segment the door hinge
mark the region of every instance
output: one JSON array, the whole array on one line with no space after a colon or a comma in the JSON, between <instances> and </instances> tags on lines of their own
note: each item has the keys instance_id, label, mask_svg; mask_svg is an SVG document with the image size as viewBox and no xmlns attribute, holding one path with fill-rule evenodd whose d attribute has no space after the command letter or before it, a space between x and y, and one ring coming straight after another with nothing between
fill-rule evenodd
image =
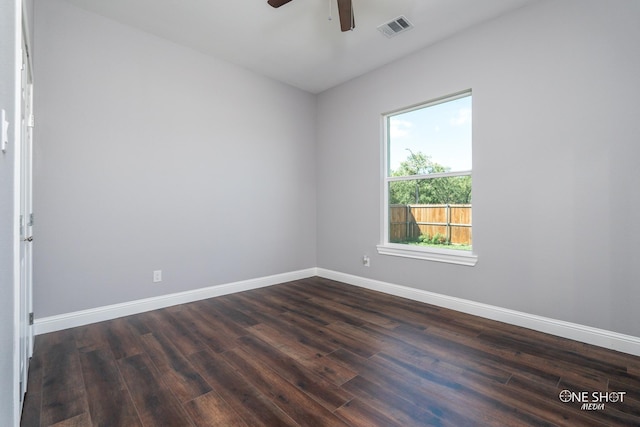
<instances>
[{"instance_id":1,"label":"door hinge","mask_svg":"<svg viewBox=\"0 0 640 427\"><path fill-rule=\"evenodd\" d=\"M29 314L29 325L33 325L34 323L34 313L32 312L30 313Z\"/></svg>"},{"instance_id":2,"label":"door hinge","mask_svg":"<svg viewBox=\"0 0 640 427\"><path fill-rule=\"evenodd\" d=\"M35 125L35 118L33 114L30 114L28 120L27 126L33 128Z\"/></svg>"},{"instance_id":3,"label":"door hinge","mask_svg":"<svg viewBox=\"0 0 640 427\"><path fill-rule=\"evenodd\" d=\"M30 213L28 226L33 226L34 224L34 214L32 213Z\"/></svg>"}]
</instances>

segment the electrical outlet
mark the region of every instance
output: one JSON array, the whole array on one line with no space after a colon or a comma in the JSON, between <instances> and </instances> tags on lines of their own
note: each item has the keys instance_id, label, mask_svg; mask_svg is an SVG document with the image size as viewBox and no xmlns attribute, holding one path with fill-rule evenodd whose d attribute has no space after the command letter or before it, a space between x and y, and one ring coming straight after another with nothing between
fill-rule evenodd
<instances>
[{"instance_id":1,"label":"electrical outlet","mask_svg":"<svg viewBox=\"0 0 640 427\"><path fill-rule=\"evenodd\" d=\"M162 280L162 270L156 270L154 271L153 272L153 281L154 283L161 282Z\"/></svg>"},{"instance_id":2,"label":"electrical outlet","mask_svg":"<svg viewBox=\"0 0 640 427\"><path fill-rule=\"evenodd\" d=\"M363 257L363 264L365 267L369 267L370 265L370 260L369 256L365 255Z\"/></svg>"}]
</instances>

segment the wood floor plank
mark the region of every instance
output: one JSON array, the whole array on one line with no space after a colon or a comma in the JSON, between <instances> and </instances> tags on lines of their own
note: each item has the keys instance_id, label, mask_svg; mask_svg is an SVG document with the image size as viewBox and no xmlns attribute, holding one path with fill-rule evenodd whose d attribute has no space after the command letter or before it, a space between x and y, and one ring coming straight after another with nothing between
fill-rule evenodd
<instances>
[{"instance_id":1,"label":"wood floor plank","mask_svg":"<svg viewBox=\"0 0 640 427\"><path fill-rule=\"evenodd\" d=\"M347 349L341 348L325 356L328 358L335 361L339 364L343 366L347 367L356 374L360 374L363 370L364 371L368 369L368 358L363 357L352 352Z\"/></svg>"},{"instance_id":2,"label":"wood floor plank","mask_svg":"<svg viewBox=\"0 0 640 427\"><path fill-rule=\"evenodd\" d=\"M300 297L296 298L290 295L292 293L289 289L285 290L281 289L274 289L274 293L280 298L275 301L287 301L290 303L295 303L298 308L303 312L307 313L316 317L322 318L329 323L340 321L345 323L359 326L365 323L355 315L336 310L324 303L332 301L325 301L321 304L311 301L309 297L305 298Z\"/></svg>"},{"instance_id":3,"label":"wood floor plank","mask_svg":"<svg viewBox=\"0 0 640 427\"><path fill-rule=\"evenodd\" d=\"M573 351L557 346L555 339L542 340L537 346L534 339L542 334L532 331L526 330L517 335L510 331L487 331L482 333L479 338L486 342L498 343L504 348L512 348L517 346L522 354L527 354L540 359L553 360L553 365L561 375L561 387L578 389L576 388L599 390L606 389L609 376L626 375L626 366L617 364L609 360L601 360L578 354ZM579 369L576 369L576 360L580 360Z\"/></svg>"},{"instance_id":4,"label":"wood floor plank","mask_svg":"<svg viewBox=\"0 0 640 427\"><path fill-rule=\"evenodd\" d=\"M452 375L446 375L446 371L434 374L434 370L417 366L382 354L379 356L393 363L385 365L402 376L407 371L409 375L404 377L414 382L418 388L433 390L433 384L438 385L450 378L455 379L455 388L466 404L471 405L475 402L489 402L492 406L482 411L488 414L494 414L499 419L506 418L512 413L511 409L513 401L527 401L536 404L524 405L517 410L517 419L526 420L529 425L601 426L601 424L579 414L561 413L560 402L548 399L537 400L537 396L528 390L514 390L501 383L468 371L456 376ZM423 387L420 383L422 379L428 380ZM518 393L521 396L515 397Z\"/></svg>"},{"instance_id":5,"label":"wood floor plank","mask_svg":"<svg viewBox=\"0 0 640 427\"><path fill-rule=\"evenodd\" d=\"M252 328L257 329L261 326L266 325L270 328L277 330L280 334L287 335L290 339L294 340L308 348L317 354L328 354L340 347L318 334L311 334L297 325L280 316L262 315L260 318L260 324ZM248 330L252 330L250 327Z\"/></svg>"},{"instance_id":6,"label":"wood floor plank","mask_svg":"<svg viewBox=\"0 0 640 427\"><path fill-rule=\"evenodd\" d=\"M505 412L514 408L520 419L528 420L529 424L540 423L544 420L545 425L558 426L604 427L609 424L598 421L579 411L570 411L563 407L561 401L553 399L557 393L553 394L551 399L547 398L539 399L537 395L529 390L515 390L501 384L491 384L485 381L477 379L470 375L465 385L475 392L478 397L492 396L495 402L500 402L497 406ZM528 402L528 405L513 406L514 402Z\"/></svg>"},{"instance_id":7,"label":"wood floor plank","mask_svg":"<svg viewBox=\"0 0 640 427\"><path fill-rule=\"evenodd\" d=\"M591 372L585 372L581 369L576 371L568 370L563 373L558 384L558 388L562 389L579 390L607 390L609 379L604 373L598 374Z\"/></svg>"},{"instance_id":8,"label":"wood floor plank","mask_svg":"<svg viewBox=\"0 0 640 427\"><path fill-rule=\"evenodd\" d=\"M74 333L75 329L65 329L63 330L57 331L44 334L39 336L39 340L40 339L44 348L49 348L52 346L66 342L75 342L75 338Z\"/></svg>"},{"instance_id":9,"label":"wood floor plank","mask_svg":"<svg viewBox=\"0 0 640 427\"><path fill-rule=\"evenodd\" d=\"M340 322L333 322L326 328L354 340L362 342L370 348L372 353L376 353L390 347L397 345L401 345L405 342L388 334L371 333L374 331L365 331L363 326L356 326Z\"/></svg>"},{"instance_id":10,"label":"wood floor plank","mask_svg":"<svg viewBox=\"0 0 640 427\"><path fill-rule=\"evenodd\" d=\"M135 315L127 316L126 319L127 322L131 328L132 331L138 335L144 335L152 332L145 323L143 318L143 314L137 314Z\"/></svg>"},{"instance_id":11,"label":"wood floor plank","mask_svg":"<svg viewBox=\"0 0 640 427\"><path fill-rule=\"evenodd\" d=\"M107 340L115 358L119 359L143 353L139 339L139 335L135 334L125 318L118 318L105 323L106 333Z\"/></svg>"},{"instance_id":12,"label":"wood floor plank","mask_svg":"<svg viewBox=\"0 0 640 427\"><path fill-rule=\"evenodd\" d=\"M108 347L108 340L106 328L107 321L77 327L73 329L73 335L75 339L76 346L80 352L90 352L103 347Z\"/></svg>"},{"instance_id":13,"label":"wood floor plank","mask_svg":"<svg viewBox=\"0 0 640 427\"><path fill-rule=\"evenodd\" d=\"M355 376L355 372L347 367L336 363L313 349L299 342L294 338L267 325L259 324L248 329L253 335L289 355L295 359L308 369L328 380L336 385L340 385Z\"/></svg>"},{"instance_id":14,"label":"wood floor plank","mask_svg":"<svg viewBox=\"0 0 640 427\"><path fill-rule=\"evenodd\" d=\"M369 372L361 374L373 382L387 387L401 397L417 404L448 423L454 420L454 424L465 425L475 418L474 414L480 414L481 422L490 425L495 423L500 424L515 421L507 415L493 410L497 403L490 400L493 396L488 396L488 401L475 399L474 393L466 385L463 380L464 371L450 370L437 361L432 362L425 365L415 365L382 353L380 353L369 360ZM401 383L396 379L402 378Z\"/></svg>"},{"instance_id":15,"label":"wood floor plank","mask_svg":"<svg viewBox=\"0 0 640 427\"><path fill-rule=\"evenodd\" d=\"M323 316L318 316L314 310L307 307L308 298L303 297L298 294L288 291L286 296L281 293L278 287L269 287L267 292L263 292L258 294L250 293L243 293L240 297L246 304L256 312L260 314L269 313L275 316L285 313L294 313L301 317L305 317L312 321L318 322L326 326L326 322ZM266 311L262 311L262 307L267 307Z\"/></svg>"},{"instance_id":16,"label":"wood floor plank","mask_svg":"<svg viewBox=\"0 0 640 427\"><path fill-rule=\"evenodd\" d=\"M48 426L88 412L86 397L85 385L82 377L79 354L76 348L76 344L71 333L65 337L61 335L61 339L46 347L41 349L46 356L43 360L42 409L41 424Z\"/></svg>"},{"instance_id":17,"label":"wood floor plank","mask_svg":"<svg viewBox=\"0 0 640 427\"><path fill-rule=\"evenodd\" d=\"M228 302L238 309L252 317L259 315L269 315L275 317L280 316L280 315L289 311L289 307L284 307L272 304L266 303L262 294L256 294L251 298L252 292L241 292L239 293L225 296Z\"/></svg>"},{"instance_id":18,"label":"wood floor plank","mask_svg":"<svg viewBox=\"0 0 640 427\"><path fill-rule=\"evenodd\" d=\"M385 313L382 313L374 309L371 309L364 305L351 301L334 302L328 303L318 298L311 298L309 302L328 307L339 313L342 313L346 316L354 316L366 323L377 325L388 328L395 328L401 324Z\"/></svg>"},{"instance_id":19,"label":"wood floor plank","mask_svg":"<svg viewBox=\"0 0 640 427\"><path fill-rule=\"evenodd\" d=\"M413 376L402 369L402 364L395 363L389 363L383 358L376 356L368 360L354 360L355 355L350 355L343 350L339 356L351 364L357 363L359 367L359 376L343 386L354 393L353 386L359 387L360 393L364 389L370 397L382 392L391 393L386 400L393 398L417 403L420 407L431 408L431 415L422 415L420 419L427 417L445 417L438 422L445 423L455 419L454 425L476 425L471 420L478 418L477 425L509 425L505 421L514 422L513 418L500 414L488 416L492 406L484 402L478 402L471 400L470 396L462 393L461 385L456 381L461 374L461 370L440 372L436 365L430 365L425 369L429 372L424 378ZM401 404L397 400L393 407L397 407Z\"/></svg>"},{"instance_id":20,"label":"wood floor plank","mask_svg":"<svg viewBox=\"0 0 640 427\"><path fill-rule=\"evenodd\" d=\"M192 426L190 419L185 411L166 385L162 382L150 359L145 353L118 360L118 365L144 426L156 426L179 427Z\"/></svg>"},{"instance_id":21,"label":"wood floor plank","mask_svg":"<svg viewBox=\"0 0 640 427\"><path fill-rule=\"evenodd\" d=\"M147 354L160 374L163 381L173 392L180 402L186 402L211 391L211 387L206 382L195 370L190 363L164 335L160 333L145 334L142 338L142 344Z\"/></svg>"},{"instance_id":22,"label":"wood floor plank","mask_svg":"<svg viewBox=\"0 0 640 427\"><path fill-rule=\"evenodd\" d=\"M80 353L80 358L83 376L85 381L91 420L97 425L106 427L111 426L129 426L133 427L142 426L133 403L119 372L113 353L106 348L102 348L89 352Z\"/></svg>"},{"instance_id":23,"label":"wood floor plank","mask_svg":"<svg viewBox=\"0 0 640 427\"><path fill-rule=\"evenodd\" d=\"M353 398L353 396L316 374L308 370L294 359L263 342L260 340L250 336L246 336L239 339L240 346L262 363L272 369L289 382L294 385L331 411L335 410Z\"/></svg>"},{"instance_id":24,"label":"wood floor plank","mask_svg":"<svg viewBox=\"0 0 640 427\"><path fill-rule=\"evenodd\" d=\"M212 391L208 393L192 400L185 404L185 408L191 417L197 427L250 427L238 414L233 408L229 405L215 392Z\"/></svg>"},{"instance_id":25,"label":"wood floor plank","mask_svg":"<svg viewBox=\"0 0 640 427\"><path fill-rule=\"evenodd\" d=\"M323 325L319 325L295 314L287 312L280 317L310 335L327 341L335 349L344 348L363 357L369 357L379 351L379 348L370 344L370 342L364 342L353 337L349 337Z\"/></svg>"},{"instance_id":26,"label":"wood floor plank","mask_svg":"<svg viewBox=\"0 0 640 427\"><path fill-rule=\"evenodd\" d=\"M462 386L459 382L459 377L448 377L436 372L426 372L424 376L412 375L399 366L375 355L370 362L369 371L362 374L358 379L363 379L358 382L350 381L350 387L357 383L360 389L365 378L368 382L365 389L369 394L378 393L383 390L395 398L410 402L427 411L430 417L437 418L439 423L454 423L451 425L475 425L502 426L519 425L520 417L513 414L505 409L492 395L484 396L479 396L471 390ZM523 421L521 425L545 425L536 420L529 424ZM401 405L397 402L393 407Z\"/></svg>"},{"instance_id":27,"label":"wood floor plank","mask_svg":"<svg viewBox=\"0 0 640 427\"><path fill-rule=\"evenodd\" d=\"M239 371L263 394L270 399L288 415L302 426L348 426L331 412L290 383L266 365L256 361L252 354L241 348L227 352L223 354L228 363L233 366Z\"/></svg>"},{"instance_id":28,"label":"wood floor plank","mask_svg":"<svg viewBox=\"0 0 640 427\"><path fill-rule=\"evenodd\" d=\"M292 289L299 293L303 297L308 299L315 297L319 298L323 300L338 302L347 300L365 302L371 299L370 296L374 294L380 297L386 295L377 292L360 288L354 286L346 287L341 283L328 279L317 277L312 277L293 282L287 288L288 291ZM284 289L280 286L279 290Z\"/></svg>"},{"instance_id":29,"label":"wood floor plank","mask_svg":"<svg viewBox=\"0 0 640 427\"><path fill-rule=\"evenodd\" d=\"M82 414L59 422L48 427L91 427L93 424L90 417L86 412Z\"/></svg>"},{"instance_id":30,"label":"wood floor plank","mask_svg":"<svg viewBox=\"0 0 640 427\"><path fill-rule=\"evenodd\" d=\"M191 329L179 321L174 313L167 309L163 310L158 310L145 313L143 319L148 328L154 332L161 333L168 337L180 352L185 356L195 353L204 349L206 345L200 341Z\"/></svg>"},{"instance_id":31,"label":"wood floor plank","mask_svg":"<svg viewBox=\"0 0 640 427\"><path fill-rule=\"evenodd\" d=\"M242 329L240 334L232 328L228 328L223 322L212 316L208 316L206 312L199 311L191 307L187 307L179 312L172 313L175 319L185 328L191 332L191 335L201 343L216 352L222 352L235 346L235 340L238 336L247 333Z\"/></svg>"},{"instance_id":32,"label":"wood floor plank","mask_svg":"<svg viewBox=\"0 0 640 427\"><path fill-rule=\"evenodd\" d=\"M206 343L216 351L220 352L232 345L235 339L246 334L246 330L242 327L233 322L231 322L218 312L211 308L210 304L203 304L198 303L190 304L188 308L182 315L185 319L194 320L192 326L198 334L206 337Z\"/></svg>"},{"instance_id":33,"label":"wood floor plank","mask_svg":"<svg viewBox=\"0 0 640 427\"><path fill-rule=\"evenodd\" d=\"M485 342L451 332L431 325L424 333L425 337L421 338L417 337L412 341L415 345L428 353L432 353L438 357L466 366L475 361L480 361L484 364L499 369L504 369L512 372L516 371L523 375L528 376L531 380L549 384L557 385L564 370L555 366L553 361L548 360L514 350L494 346ZM406 335L402 334L399 338L406 341ZM375 331L380 333L385 331Z\"/></svg>"},{"instance_id":34,"label":"wood floor plank","mask_svg":"<svg viewBox=\"0 0 640 427\"><path fill-rule=\"evenodd\" d=\"M257 320L244 313L224 298L220 298L216 299L210 299L206 301L210 306L212 310L222 314L225 318L230 320L241 327L249 327L259 323Z\"/></svg>"},{"instance_id":35,"label":"wood floor plank","mask_svg":"<svg viewBox=\"0 0 640 427\"><path fill-rule=\"evenodd\" d=\"M383 412L365 403L359 399L353 399L335 411L335 413L351 426L358 427L384 426L387 427L407 427L406 423L404 424L390 418Z\"/></svg>"},{"instance_id":36,"label":"wood floor plank","mask_svg":"<svg viewBox=\"0 0 640 427\"><path fill-rule=\"evenodd\" d=\"M403 356L410 360L416 361L420 359L432 361L444 361L447 365L458 368L462 371L467 370L489 377L499 382L506 383L513 373L496 363L486 363L483 358L472 358L468 357L466 348L457 348L455 349L450 346L440 347L442 346L420 344L430 342L427 331L411 328L404 328L400 330L394 330L395 336L404 342L404 344L398 344L385 350L393 354ZM554 384L558 383L558 377L554 377Z\"/></svg>"},{"instance_id":37,"label":"wood floor plank","mask_svg":"<svg viewBox=\"0 0 640 427\"><path fill-rule=\"evenodd\" d=\"M640 357L633 356L454 311L318 277L314 277L181 305L37 336L21 426L227 426L362 426L371 427L456 426L581 426L640 426ZM559 395L565 389L575 392L626 392L625 398L589 411L579 402L562 402Z\"/></svg>"},{"instance_id":38,"label":"wood floor plank","mask_svg":"<svg viewBox=\"0 0 640 427\"><path fill-rule=\"evenodd\" d=\"M434 426L443 425L444 421L434 414L421 408L421 402L413 402L401 396L392 390L361 376L357 376L345 384L343 387L352 393L358 398L370 403L374 407L379 409L396 424L400 424L404 426ZM452 422L457 422L460 417L456 416ZM472 424L468 423L457 424L461 426ZM492 424L485 424L489 426Z\"/></svg>"},{"instance_id":39,"label":"wood floor plank","mask_svg":"<svg viewBox=\"0 0 640 427\"><path fill-rule=\"evenodd\" d=\"M299 425L268 398L260 393L246 378L229 365L223 357L208 350L190 355L189 359L193 364L214 389L242 418L250 426L288 426L293 427Z\"/></svg>"},{"instance_id":40,"label":"wood floor plank","mask_svg":"<svg viewBox=\"0 0 640 427\"><path fill-rule=\"evenodd\" d=\"M76 416L88 412L84 388L52 389L46 386L43 390L43 395L41 419L41 425L51 425L56 423Z\"/></svg>"},{"instance_id":41,"label":"wood floor plank","mask_svg":"<svg viewBox=\"0 0 640 427\"><path fill-rule=\"evenodd\" d=\"M40 340L41 336L35 337L34 353L29 365L29 373L27 391L24 401L20 427L40 427L40 420L42 403L43 367L43 360L44 354L39 348L42 344Z\"/></svg>"},{"instance_id":42,"label":"wood floor plank","mask_svg":"<svg viewBox=\"0 0 640 427\"><path fill-rule=\"evenodd\" d=\"M221 334L231 337L236 338L245 334L246 333L244 328L227 318L224 314L217 310L210 302L210 300L201 300L188 305L188 309L192 311L195 310L206 319L207 324L211 324L211 329L219 330Z\"/></svg>"},{"instance_id":43,"label":"wood floor plank","mask_svg":"<svg viewBox=\"0 0 640 427\"><path fill-rule=\"evenodd\" d=\"M626 378L621 378L617 376L614 376L609 379L607 391L625 391L628 397L636 400L640 400L640 378L637 380Z\"/></svg>"}]
</instances>

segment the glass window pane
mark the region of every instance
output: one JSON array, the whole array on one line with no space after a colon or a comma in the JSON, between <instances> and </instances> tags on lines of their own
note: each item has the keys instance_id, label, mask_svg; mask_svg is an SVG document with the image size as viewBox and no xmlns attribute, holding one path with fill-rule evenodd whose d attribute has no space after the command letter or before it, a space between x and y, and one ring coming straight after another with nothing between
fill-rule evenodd
<instances>
[{"instance_id":1,"label":"glass window pane","mask_svg":"<svg viewBox=\"0 0 640 427\"><path fill-rule=\"evenodd\" d=\"M459 250L471 250L472 244L472 233L471 176L437 178L389 182L388 186L389 202L388 216L389 220L389 242Z\"/></svg>"},{"instance_id":2,"label":"glass window pane","mask_svg":"<svg viewBox=\"0 0 640 427\"><path fill-rule=\"evenodd\" d=\"M388 117L388 169L389 176L405 176L446 172L467 171L472 169L472 98L470 94L468 96L402 113Z\"/></svg>"},{"instance_id":3,"label":"glass window pane","mask_svg":"<svg viewBox=\"0 0 640 427\"><path fill-rule=\"evenodd\" d=\"M463 176L446 177L427 179L396 181L389 182L389 204L467 204L471 203L472 197L472 180L470 175Z\"/></svg>"}]
</instances>

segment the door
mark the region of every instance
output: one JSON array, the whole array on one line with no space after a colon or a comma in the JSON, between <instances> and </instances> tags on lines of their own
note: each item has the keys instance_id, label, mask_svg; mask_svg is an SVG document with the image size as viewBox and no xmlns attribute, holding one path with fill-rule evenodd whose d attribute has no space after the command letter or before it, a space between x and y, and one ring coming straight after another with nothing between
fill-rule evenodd
<instances>
[{"instance_id":1,"label":"door","mask_svg":"<svg viewBox=\"0 0 640 427\"><path fill-rule=\"evenodd\" d=\"M32 253L33 231L32 184L32 160L33 98L33 82L29 55L28 44L23 33L22 54L21 99L20 159L19 165L20 169L20 259L20 287L19 312L20 320L19 324L20 356L20 405L22 406L27 385L29 360L33 352L32 303Z\"/></svg>"}]
</instances>

